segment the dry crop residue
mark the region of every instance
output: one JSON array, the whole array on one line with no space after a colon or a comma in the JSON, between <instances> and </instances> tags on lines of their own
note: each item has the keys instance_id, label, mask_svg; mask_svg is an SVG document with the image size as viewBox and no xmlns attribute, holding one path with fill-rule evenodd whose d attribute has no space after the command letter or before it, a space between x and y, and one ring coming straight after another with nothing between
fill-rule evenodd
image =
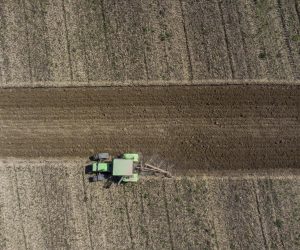
<instances>
[{"instance_id":1,"label":"dry crop residue","mask_svg":"<svg viewBox=\"0 0 300 250\"><path fill-rule=\"evenodd\" d=\"M131 1L72 1L59 2L1 1L0 52L0 87L48 85L46 86L75 85L106 85L112 82L126 82L134 81L138 84L142 82L152 84L154 80L161 82L170 80L186 82L196 82L205 79L272 79L299 80L300 64L299 48L300 40L299 5L297 0L259 1L198 1L186 0L174 1L170 0L160 1L153 0Z\"/></svg>"},{"instance_id":2,"label":"dry crop residue","mask_svg":"<svg viewBox=\"0 0 300 250\"><path fill-rule=\"evenodd\" d=\"M299 193L300 182L299 177L286 175L265 177L256 175L232 177L227 176L219 177L180 177L171 179L145 178L137 184L114 186L109 189L104 189L101 182L89 183L83 167L84 160L65 161L61 159L35 160L10 159L0 161L0 239L1 248L12 249L23 247L29 249L56 249L60 248L83 249L109 249L124 248L147 249L151 248L160 249L201 249L218 247L248 249L277 248L296 249L300 243L298 235L300 231L299 223L300 215L299 210L300 204Z\"/></svg>"}]
</instances>

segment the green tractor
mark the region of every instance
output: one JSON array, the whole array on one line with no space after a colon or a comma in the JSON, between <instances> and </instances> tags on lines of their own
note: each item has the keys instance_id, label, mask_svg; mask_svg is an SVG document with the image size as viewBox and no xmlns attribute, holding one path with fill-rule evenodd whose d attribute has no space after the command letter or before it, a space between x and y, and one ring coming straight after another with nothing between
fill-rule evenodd
<instances>
[{"instance_id":1,"label":"green tractor","mask_svg":"<svg viewBox=\"0 0 300 250\"><path fill-rule=\"evenodd\" d=\"M169 177L172 175L164 170L147 163L143 164L138 153L125 153L118 157L112 157L107 153L99 153L90 157L90 161L94 161L91 167L90 173L94 174L90 181L98 181L109 180L114 182L118 182L119 185L122 182L126 183L129 182L138 182L139 176L145 172L149 173L161 173Z\"/></svg>"}]
</instances>

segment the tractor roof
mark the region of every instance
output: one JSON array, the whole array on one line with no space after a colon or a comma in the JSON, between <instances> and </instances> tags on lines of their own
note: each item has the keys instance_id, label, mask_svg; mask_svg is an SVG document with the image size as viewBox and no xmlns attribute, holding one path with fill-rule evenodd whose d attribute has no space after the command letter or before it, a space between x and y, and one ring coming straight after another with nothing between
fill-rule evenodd
<instances>
[{"instance_id":1,"label":"tractor roof","mask_svg":"<svg viewBox=\"0 0 300 250\"><path fill-rule=\"evenodd\" d=\"M114 159L113 162L113 176L129 176L133 175L133 160L123 159Z\"/></svg>"}]
</instances>

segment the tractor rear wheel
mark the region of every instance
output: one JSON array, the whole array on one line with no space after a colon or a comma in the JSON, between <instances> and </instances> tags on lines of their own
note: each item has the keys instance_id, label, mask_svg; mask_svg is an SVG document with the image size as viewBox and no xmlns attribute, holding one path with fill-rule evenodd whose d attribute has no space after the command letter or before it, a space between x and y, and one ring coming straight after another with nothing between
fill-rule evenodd
<instances>
[{"instance_id":1,"label":"tractor rear wheel","mask_svg":"<svg viewBox=\"0 0 300 250\"><path fill-rule=\"evenodd\" d=\"M90 160L93 161L101 161L108 160L110 157L109 153L98 153L90 157Z\"/></svg>"}]
</instances>

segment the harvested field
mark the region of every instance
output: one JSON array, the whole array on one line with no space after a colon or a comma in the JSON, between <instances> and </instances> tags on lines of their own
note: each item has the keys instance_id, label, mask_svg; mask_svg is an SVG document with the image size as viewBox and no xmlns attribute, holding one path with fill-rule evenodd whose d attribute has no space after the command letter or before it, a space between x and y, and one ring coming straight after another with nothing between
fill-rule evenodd
<instances>
[{"instance_id":1,"label":"harvested field","mask_svg":"<svg viewBox=\"0 0 300 250\"><path fill-rule=\"evenodd\" d=\"M300 178L296 176L271 174L267 177L255 175L232 177L227 176L219 177L208 176L196 177L181 177L170 179L146 178L137 184L117 186L104 190L101 183L89 183L84 173L83 160L66 161L62 159L34 160L9 159L0 161L0 238L1 249L59 249L63 248L78 249L219 249L227 249L299 249L300 213Z\"/></svg>"},{"instance_id":2,"label":"harvested field","mask_svg":"<svg viewBox=\"0 0 300 250\"><path fill-rule=\"evenodd\" d=\"M0 156L23 157L86 157L100 150L115 153L126 151L143 152L146 157L157 155L171 164L175 164L175 169L198 170L211 170L299 168L300 129L299 118L299 86L261 86L257 85L241 86L202 86L144 87L96 88L6 89L0 90Z\"/></svg>"},{"instance_id":3,"label":"harvested field","mask_svg":"<svg viewBox=\"0 0 300 250\"><path fill-rule=\"evenodd\" d=\"M258 1L222 1L218 0L204 1L182 0L175 1L171 0L113 1L109 0L87 1L72 0L68 1L10 1L2 0L0 6L0 87L32 86L103 85L118 83L152 84L156 81L161 82L168 81L200 84L202 79L269 79L300 80L300 28L298 0Z\"/></svg>"}]
</instances>

